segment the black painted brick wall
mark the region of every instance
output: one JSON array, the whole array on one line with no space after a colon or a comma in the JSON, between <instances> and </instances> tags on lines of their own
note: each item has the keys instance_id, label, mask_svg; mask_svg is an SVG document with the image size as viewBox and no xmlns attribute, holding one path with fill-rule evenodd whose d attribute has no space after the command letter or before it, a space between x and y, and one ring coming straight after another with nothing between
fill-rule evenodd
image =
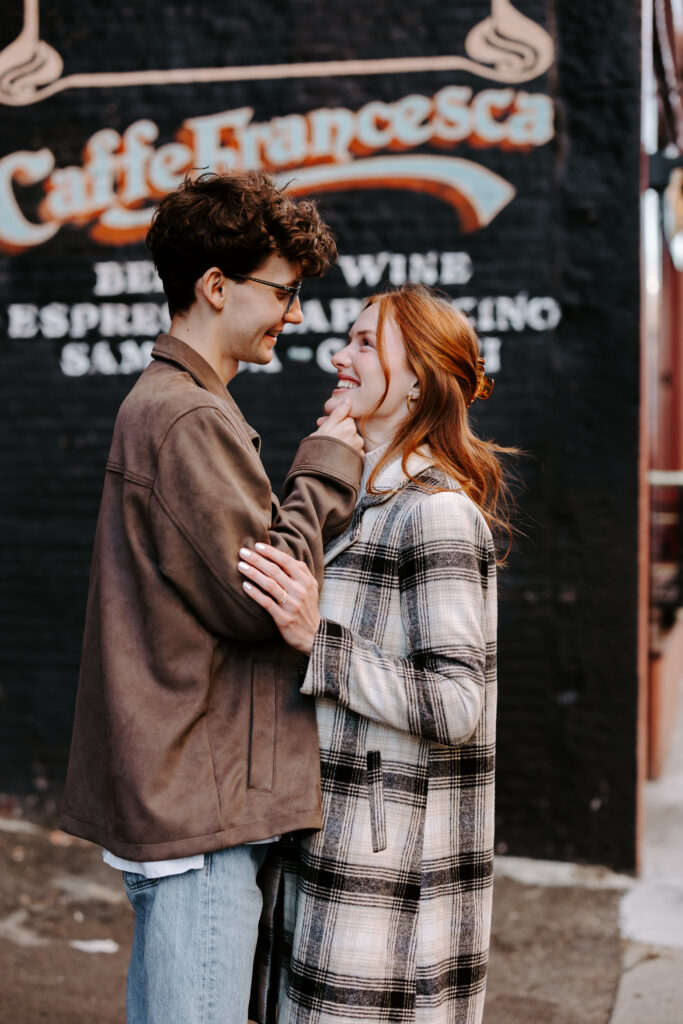
<instances>
[{"instance_id":1,"label":"black painted brick wall","mask_svg":"<svg viewBox=\"0 0 683 1024\"><path fill-rule=\"evenodd\" d=\"M483 164L514 184L518 195L485 229L465 236L452 209L430 195L391 191L330 193L320 201L345 253L466 251L474 263L473 280L447 289L453 296L552 296L562 307L562 320L554 330L499 331L502 363L493 399L474 414L482 433L525 450L520 460L522 529L501 580L498 849L514 854L593 861L625 869L634 866L636 693L636 475L638 408L638 194L639 28L637 3L519 0L516 7L553 34L557 60L545 77L516 87L553 96L557 132L550 143L526 153L458 146L453 154ZM94 245L84 227L75 224L38 249L0 259L2 374L0 378L0 525L2 530L0 684L0 791L58 793L67 755L93 533L106 454L116 409L135 378L129 375L68 377L60 370L60 350L67 339L8 337L8 304L93 301L93 263L98 260L140 260L147 254L139 242L118 248ZM397 8L383 0L349 0L343 6L284 0L245 5L119 2L97 7L74 0L66 13L41 2L41 35L64 57L65 73L460 53L468 30L490 13L486 0L451 3L422 0ZM430 96L446 84L468 84L476 91L500 86L462 71L242 83L71 90L27 107L0 107L3 154L49 147L59 166L80 165L83 143L101 127L122 129L146 116L160 126L160 143L167 142L184 119L251 104L257 121L325 106L356 108L373 99L392 101L414 92ZM264 460L276 483L282 478L299 436L311 428L331 380L315 363L295 363L281 341L281 374L241 374L230 388L263 438ZM339 271L306 286L306 297L363 296L369 287L347 288ZM0 47L8 44L21 29L21 2L3 14ZM43 190L37 185L17 192L32 217ZM297 335L290 344L317 346L324 336Z\"/></svg>"}]
</instances>

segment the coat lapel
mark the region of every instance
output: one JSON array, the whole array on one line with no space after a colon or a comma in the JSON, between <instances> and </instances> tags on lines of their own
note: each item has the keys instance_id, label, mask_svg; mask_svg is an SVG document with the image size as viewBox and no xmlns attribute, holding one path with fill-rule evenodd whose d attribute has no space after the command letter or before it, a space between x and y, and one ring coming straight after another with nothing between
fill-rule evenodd
<instances>
[{"instance_id":1,"label":"coat lapel","mask_svg":"<svg viewBox=\"0 0 683 1024\"><path fill-rule=\"evenodd\" d=\"M384 503L398 491L409 484L411 480L435 466L428 446L423 446L416 452L411 454L406 462L407 474L402 467L402 459L400 453L383 467L373 484L375 493L363 493L357 503L351 520L346 530L329 544L324 553L324 564L327 565L357 541L360 532L362 517L367 509Z\"/></svg>"}]
</instances>

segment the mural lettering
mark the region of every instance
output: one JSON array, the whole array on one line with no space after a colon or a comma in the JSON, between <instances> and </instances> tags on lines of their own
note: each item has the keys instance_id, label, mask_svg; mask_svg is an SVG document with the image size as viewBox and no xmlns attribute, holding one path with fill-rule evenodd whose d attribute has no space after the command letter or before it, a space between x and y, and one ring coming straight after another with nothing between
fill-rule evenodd
<instances>
[{"instance_id":1,"label":"mural lettering","mask_svg":"<svg viewBox=\"0 0 683 1024\"><path fill-rule=\"evenodd\" d=\"M253 108L245 107L185 120L172 141L155 148L160 128L148 118L132 123L122 134L110 128L99 129L85 144L83 165L56 168L52 150L18 151L0 160L0 249L15 253L43 244L64 224L95 222L90 235L101 244L116 245L141 240L147 230L153 201L180 184L190 170L266 169L278 173L294 194L374 187L410 189L432 193L458 210L465 232L487 225L515 194L512 184L470 160L427 154L373 156L383 149L405 153L427 142L449 150L466 141L470 146L525 150L546 144L553 136L553 109L549 96L511 89L486 89L474 95L469 87L446 86L431 97L413 93L394 103L371 101L355 112L344 108L314 110L307 114L274 118L264 123L253 123ZM39 222L31 221L21 208L16 188L42 182L46 195L38 210Z\"/></svg>"},{"instance_id":2,"label":"mural lettering","mask_svg":"<svg viewBox=\"0 0 683 1024\"><path fill-rule=\"evenodd\" d=\"M140 372L150 361L154 337L170 328L168 312L165 301L124 301L51 302L41 306L35 303L11 303L7 308L7 337L14 339L53 339L64 341L60 355L60 368L66 376L130 374ZM362 298L339 296L324 300L314 298L302 300L303 323L288 326L283 334L280 355L264 366L253 364L241 368L251 372L277 373L283 370L282 359L296 363L314 362L324 371L334 373L330 360L362 308ZM453 299L453 304L468 316L480 335L480 342L489 369L493 374L501 369L501 334L552 330L562 319L559 304L550 296L531 296L524 291L514 295L466 296ZM473 273L472 262L467 252L434 252L409 254L385 252L341 256L340 265L347 284L355 288L364 284L370 290L386 278L396 286L407 280L433 285L467 284ZM95 283L92 292L96 299L146 292L161 292L161 284L150 260L133 261L107 261L94 264ZM327 336L313 347L291 342L291 337L298 334Z\"/></svg>"}]
</instances>

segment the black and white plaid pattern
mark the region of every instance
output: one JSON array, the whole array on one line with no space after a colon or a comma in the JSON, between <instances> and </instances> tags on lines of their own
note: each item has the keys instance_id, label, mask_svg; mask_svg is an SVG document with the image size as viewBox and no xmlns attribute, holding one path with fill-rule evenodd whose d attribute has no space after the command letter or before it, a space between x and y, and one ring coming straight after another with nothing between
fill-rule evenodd
<instances>
[{"instance_id":1,"label":"black and white plaid pattern","mask_svg":"<svg viewBox=\"0 0 683 1024\"><path fill-rule=\"evenodd\" d=\"M478 1024L482 1018L491 914L496 680L496 598L494 549L489 530L475 505L458 488L436 494L405 479L398 459L383 470L377 485L394 493L362 496L348 529L328 549L321 609L324 620L315 642L302 691L316 696L321 755L325 823L323 831L302 841L285 873L284 963L278 1024L330 1024L337 1021ZM415 455L408 468L431 482L428 458Z\"/></svg>"}]
</instances>

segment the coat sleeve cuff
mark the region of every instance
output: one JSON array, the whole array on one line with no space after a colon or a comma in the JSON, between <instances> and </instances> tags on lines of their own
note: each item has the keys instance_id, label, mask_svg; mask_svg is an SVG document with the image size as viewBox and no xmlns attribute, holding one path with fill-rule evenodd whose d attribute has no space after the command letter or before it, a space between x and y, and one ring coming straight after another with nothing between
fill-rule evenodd
<instances>
[{"instance_id":1,"label":"coat sleeve cuff","mask_svg":"<svg viewBox=\"0 0 683 1024\"><path fill-rule=\"evenodd\" d=\"M362 456L353 448L344 442L332 437L310 435L303 439L299 446L296 456L287 475L285 486L293 477L303 474L327 478L349 486L357 493L363 464Z\"/></svg>"},{"instance_id":2,"label":"coat sleeve cuff","mask_svg":"<svg viewBox=\"0 0 683 1024\"><path fill-rule=\"evenodd\" d=\"M323 697L334 700L340 701L346 688L341 685L342 659L349 653L351 644L351 635L346 628L335 622L322 618L313 640L310 656L302 666L303 679L300 691L304 695Z\"/></svg>"}]
</instances>

